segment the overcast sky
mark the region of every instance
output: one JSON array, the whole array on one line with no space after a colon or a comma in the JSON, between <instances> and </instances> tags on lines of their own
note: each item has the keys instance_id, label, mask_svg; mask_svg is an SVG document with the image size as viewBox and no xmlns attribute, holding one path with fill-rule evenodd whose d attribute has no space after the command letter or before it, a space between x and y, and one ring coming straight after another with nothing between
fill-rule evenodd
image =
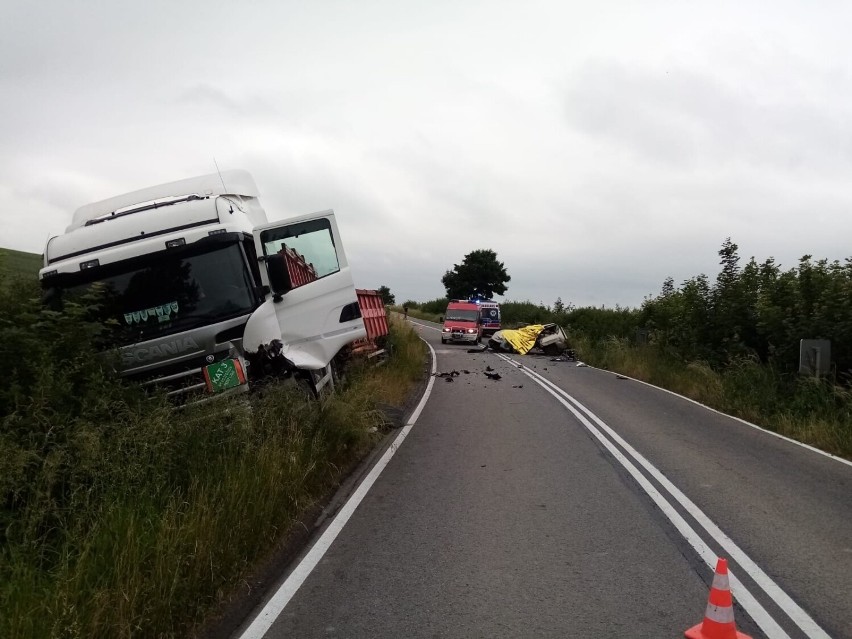
<instances>
[{"instance_id":1,"label":"overcast sky","mask_svg":"<svg viewBox=\"0 0 852 639\"><path fill-rule=\"evenodd\" d=\"M76 207L138 188L215 171L214 156L221 169L245 168L254 175L270 219L331 208L336 211L357 287L389 286L399 302L443 297L442 275L475 249L494 249L512 277L505 300L552 303L559 297L578 306L638 306L670 276L678 283L701 273L716 277L720 244L730 236L744 257L774 258L788 269L804 254L841 261L852 255L852 3L828 2L429 2L288 2L4 0L0 32L0 247L41 253L47 236L62 232Z\"/></svg>"}]
</instances>

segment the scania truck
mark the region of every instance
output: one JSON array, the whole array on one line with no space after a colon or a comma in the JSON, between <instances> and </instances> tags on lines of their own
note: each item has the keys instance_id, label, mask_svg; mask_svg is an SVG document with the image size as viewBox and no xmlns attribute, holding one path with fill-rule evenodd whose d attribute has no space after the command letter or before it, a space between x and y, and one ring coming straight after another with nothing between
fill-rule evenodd
<instances>
[{"instance_id":1,"label":"scania truck","mask_svg":"<svg viewBox=\"0 0 852 639\"><path fill-rule=\"evenodd\" d=\"M39 274L47 304L57 309L85 294L97 296L100 319L113 329L119 351L121 375L160 387L183 402L193 400L205 393L244 390L251 381L274 375L293 376L305 380L314 393L334 380L336 359L351 342L367 337L350 269L334 214L331 210L269 222L253 179L247 171L232 170L159 185L79 207L64 233L49 239L44 250L44 265Z\"/></svg>"}]
</instances>

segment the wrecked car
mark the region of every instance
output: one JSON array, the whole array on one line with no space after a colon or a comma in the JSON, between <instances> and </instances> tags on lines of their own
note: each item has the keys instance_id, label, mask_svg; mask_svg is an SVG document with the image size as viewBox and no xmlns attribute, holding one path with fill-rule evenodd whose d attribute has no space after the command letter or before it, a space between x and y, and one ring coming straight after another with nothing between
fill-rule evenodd
<instances>
[{"instance_id":1,"label":"wrecked car","mask_svg":"<svg viewBox=\"0 0 852 639\"><path fill-rule=\"evenodd\" d=\"M564 331L557 323L531 325L518 329L504 329L496 332L489 340L488 344L491 349L500 352L524 354L537 352L552 356L557 356L568 350L568 339Z\"/></svg>"}]
</instances>

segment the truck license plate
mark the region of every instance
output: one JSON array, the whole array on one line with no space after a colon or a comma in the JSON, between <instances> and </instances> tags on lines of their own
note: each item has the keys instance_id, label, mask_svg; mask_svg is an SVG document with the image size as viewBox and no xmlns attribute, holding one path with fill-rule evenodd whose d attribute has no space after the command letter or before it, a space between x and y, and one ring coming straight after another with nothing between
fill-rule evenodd
<instances>
[{"instance_id":1,"label":"truck license plate","mask_svg":"<svg viewBox=\"0 0 852 639\"><path fill-rule=\"evenodd\" d=\"M226 359L206 366L204 371L208 389L214 392L218 392L241 385L245 382L245 378L240 367L234 359Z\"/></svg>"}]
</instances>

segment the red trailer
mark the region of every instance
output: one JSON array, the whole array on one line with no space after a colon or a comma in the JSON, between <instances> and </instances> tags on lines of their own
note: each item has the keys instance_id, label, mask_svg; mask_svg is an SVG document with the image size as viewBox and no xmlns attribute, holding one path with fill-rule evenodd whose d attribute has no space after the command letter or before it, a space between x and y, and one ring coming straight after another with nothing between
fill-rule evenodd
<instances>
[{"instance_id":1,"label":"red trailer","mask_svg":"<svg viewBox=\"0 0 852 639\"><path fill-rule=\"evenodd\" d=\"M355 341L351 345L351 350L353 354L365 355L369 358L384 354L384 342L389 330L387 315L382 298L376 289L356 289L360 309L367 333L367 338Z\"/></svg>"},{"instance_id":2,"label":"red trailer","mask_svg":"<svg viewBox=\"0 0 852 639\"><path fill-rule=\"evenodd\" d=\"M302 286L319 278L313 264L307 263L303 255L283 244L278 254L283 255L288 268L291 282L294 288Z\"/></svg>"},{"instance_id":3,"label":"red trailer","mask_svg":"<svg viewBox=\"0 0 852 639\"><path fill-rule=\"evenodd\" d=\"M356 289L359 304L369 339L375 339L379 337L388 335L389 331L386 311L380 294L376 290L366 289Z\"/></svg>"}]
</instances>

